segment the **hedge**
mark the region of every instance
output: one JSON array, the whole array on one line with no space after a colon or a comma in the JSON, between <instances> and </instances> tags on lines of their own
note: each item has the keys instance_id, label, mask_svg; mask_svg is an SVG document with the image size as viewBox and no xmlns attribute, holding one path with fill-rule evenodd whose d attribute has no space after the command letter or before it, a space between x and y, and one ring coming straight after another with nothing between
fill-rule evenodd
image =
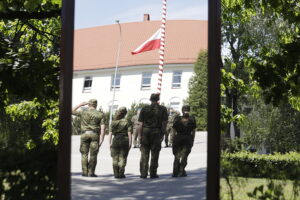
<instances>
[{"instance_id":1,"label":"hedge","mask_svg":"<svg viewBox=\"0 0 300 200\"><path fill-rule=\"evenodd\" d=\"M265 154L261 155L259 154L242 151L243 152L231 153L223 152L221 156L221 176L236 176L243 177L262 178L283 179L300 180L300 153L292 152L284 154L277 154L269 155Z\"/></svg>"},{"instance_id":2,"label":"hedge","mask_svg":"<svg viewBox=\"0 0 300 200\"><path fill-rule=\"evenodd\" d=\"M49 200L56 199L57 187L57 150L53 148L43 147L31 150L27 150L23 152L14 151L1 149L0 154L0 161L1 159L0 168L0 200L8 200L31 199L33 200L38 199Z\"/></svg>"}]
</instances>

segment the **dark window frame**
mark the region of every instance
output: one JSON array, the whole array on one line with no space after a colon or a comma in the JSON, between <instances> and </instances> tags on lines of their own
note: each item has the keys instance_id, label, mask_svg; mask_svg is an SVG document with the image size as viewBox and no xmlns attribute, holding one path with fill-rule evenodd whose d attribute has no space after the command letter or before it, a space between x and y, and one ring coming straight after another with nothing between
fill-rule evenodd
<instances>
[{"instance_id":1,"label":"dark window frame","mask_svg":"<svg viewBox=\"0 0 300 200\"><path fill-rule=\"evenodd\" d=\"M150 90L151 88L152 74L152 72L144 72L142 73L141 84L141 90ZM150 78L150 83L149 84L145 84L143 83L144 79L147 79L145 78L149 79ZM148 76L150 73L150 77L149 77L145 77L146 73Z\"/></svg>"},{"instance_id":2,"label":"dark window frame","mask_svg":"<svg viewBox=\"0 0 300 200\"><path fill-rule=\"evenodd\" d=\"M82 93L86 93L91 92L92 88L93 78L92 76L86 76L85 78L84 76L83 88ZM88 84L89 86L86 85Z\"/></svg>"},{"instance_id":3,"label":"dark window frame","mask_svg":"<svg viewBox=\"0 0 300 200\"><path fill-rule=\"evenodd\" d=\"M113 89L118 90L119 90L121 85L121 79L122 75L120 74L116 74L116 80L119 80L118 82L120 83L117 85L117 81L116 81L116 85L114 85L114 77L115 77L113 73L111 76L111 83L110 90L115 90Z\"/></svg>"},{"instance_id":4,"label":"dark window frame","mask_svg":"<svg viewBox=\"0 0 300 200\"><path fill-rule=\"evenodd\" d=\"M220 44L221 40L221 20L220 16L221 12L220 0L209 0L208 3L208 121L207 128L208 126L207 161L207 187L206 200L219 200L220 178L220 95L220 78L221 56ZM71 195L70 191L71 185L70 161L71 157L71 121L72 83L73 49L74 27L74 0L62 0L62 27L61 42L60 89L59 135L58 158L58 194L57 199L71 200Z\"/></svg>"},{"instance_id":5,"label":"dark window frame","mask_svg":"<svg viewBox=\"0 0 300 200\"><path fill-rule=\"evenodd\" d=\"M176 70L172 72L172 84L171 88L174 89L179 89L181 88L182 76L183 72L180 70ZM175 77L180 77L180 82L177 83L177 81L175 84L174 80L175 82ZM178 73L179 74L180 72L180 76L174 73Z\"/></svg>"}]
</instances>

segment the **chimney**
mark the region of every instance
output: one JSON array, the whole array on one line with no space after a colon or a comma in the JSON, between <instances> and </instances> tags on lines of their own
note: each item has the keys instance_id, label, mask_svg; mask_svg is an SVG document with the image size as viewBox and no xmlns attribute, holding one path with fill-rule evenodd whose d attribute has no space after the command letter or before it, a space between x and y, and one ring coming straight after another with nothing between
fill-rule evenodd
<instances>
[{"instance_id":1,"label":"chimney","mask_svg":"<svg viewBox=\"0 0 300 200\"><path fill-rule=\"evenodd\" d=\"M143 22L144 21L145 22L146 21L150 21L150 15L148 14L144 14Z\"/></svg>"}]
</instances>

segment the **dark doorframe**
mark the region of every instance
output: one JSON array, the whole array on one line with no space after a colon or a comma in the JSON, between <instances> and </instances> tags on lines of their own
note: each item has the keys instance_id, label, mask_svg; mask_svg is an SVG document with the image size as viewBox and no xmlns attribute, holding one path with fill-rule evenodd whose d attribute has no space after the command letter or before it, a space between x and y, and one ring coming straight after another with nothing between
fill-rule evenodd
<instances>
[{"instance_id":1,"label":"dark doorframe","mask_svg":"<svg viewBox=\"0 0 300 200\"><path fill-rule=\"evenodd\" d=\"M220 74L221 58L220 43L221 39L220 0L208 0L208 21L209 19L208 28L208 123L207 128L208 126L207 173L207 200L219 200L219 192L220 148ZM59 138L58 161L58 200L71 200L70 189L71 185L70 170L71 144L71 116L72 94L73 49L74 15L74 0L62 0L62 18L61 53L60 80L60 102L59 125Z\"/></svg>"},{"instance_id":2,"label":"dark doorframe","mask_svg":"<svg viewBox=\"0 0 300 200\"><path fill-rule=\"evenodd\" d=\"M70 175L71 139L71 116L72 94L72 87L73 65L73 44L74 22L74 8L75 4L74 0L62 0L62 12L61 16L62 24L61 40L60 71L60 86L59 90L60 94L59 121L59 137L58 160L58 200L70 200L70 189L71 179Z\"/></svg>"},{"instance_id":3,"label":"dark doorframe","mask_svg":"<svg viewBox=\"0 0 300 200\"><path fill-rule=\"evenodd\" d=\"M218 200L219 198L220 178L219 174L220 168L220 78L221 56L221 15L221 7L220 0L208 0L208 13L209 17L208 28L208 111L207 126L208 132L207 157L207 200Z\"/></svg>"}]
</instances>

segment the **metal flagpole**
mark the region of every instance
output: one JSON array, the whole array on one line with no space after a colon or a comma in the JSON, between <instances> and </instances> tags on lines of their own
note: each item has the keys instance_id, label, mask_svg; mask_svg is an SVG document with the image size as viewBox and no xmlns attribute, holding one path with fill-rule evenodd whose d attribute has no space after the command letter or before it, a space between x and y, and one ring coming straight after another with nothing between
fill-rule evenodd
<instances>
[{"instance_id":1,"label":"metal flagpole","mask_svg":"<svg viewBox=\"0 0 300 200\"><path fill-rule=\"evenodd\" d=\"M115 98L116 84L116 78L118 69L120 53L122 39L122 35L121 26L119 22L119 20L116 20L117 25L118 23L119 29L119 41L117 53L116 63L114 75L113 88L113 97L110 110L109 125L109 131L111 131L111 126L113 110Z\"/></svg>"},{"instance_id":2,"label":"metal flagpole","mask_svg":"<svg viewBox=\"0 0 300 200\"><path fill-rule=\"evenodd\" d=\"M158 82L157 93L161 93L162 80L163 72L164 60L165 42L165 34L166 16L166 10L167 0L163 0L162 9L161 33L160 44L160 49L159 54L160 52L159 61L159 67L158 78Z\"/></svg>"}]
</instances>

